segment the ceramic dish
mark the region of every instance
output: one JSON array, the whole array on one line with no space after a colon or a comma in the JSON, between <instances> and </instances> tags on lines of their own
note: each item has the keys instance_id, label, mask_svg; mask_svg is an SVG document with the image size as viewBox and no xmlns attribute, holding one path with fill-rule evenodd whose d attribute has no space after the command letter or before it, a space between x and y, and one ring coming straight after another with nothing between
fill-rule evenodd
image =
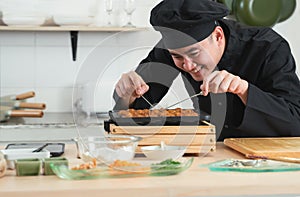
<instances>
[{"instance_id":1,"label":"ceramic dish","mask_svg":"<svg viewBox=\"0 0 300 197\"><path fill-rule=\"evenodd\" d=\"M160 160L173 159L177 159L181 157L182 157L185 152L187 147L185 146L175 146L165 145L164 147L160 146L147 146L141 147L141 149L144 154L148 159L155 160Z\"/></svg>"},{"instance_id":2,"label":"ceramic dish","mask_svg":"<svg viewBox=\"0 0 300 197\"><path fill-rule=\"evenodd\" d=\"M133 166L119 167L116 169L111 169L107 166L102 165L92 169L84 170L73 170L64 165L55 165L54 163L50 164L53 171L57 176L63 179L76 180L88 179L111 178L139 177L144 176L164 176L175 175L180 173L186 170L190 167L193 162L193 158L184 158L175 161L171 160L167 160L162 162L137 161L133 161L140 164L139 166Z\"/></svg>"},{"instance_id":3,"label":"ceramic dish","mask_svg":"<svg viewBox=\"0 0 300 197\"><path fill-rule=\"evenodd\" d=\"M243 159L226 159L228 160L224 160L204 165L201 165L201 167L207 167L212 171L228 171L249 172L271 172L290 171L296 171L300 170L300 164L284 162L277 161L271 160L265 160L261 159L257 160Z\"/></svg>"},{"instance_id":4,"label":"ceramic dish","mask_svg":"<svg viewBox=\"0 0 300 197\"><path fill-rule=\"evenodd\" d=\"M89 25L93 22L93 18L92 17L84 16L53 16L53 20L55 24L62 26L85 26Z\"/></svg>"},{"instance_id":5,"label":"ceramic dish","mask_svg":"<svg viewBox=\"0 0 300 197\"><path fill-rule=\"evenodd\" d=\"M46 17L38 16L16 16L10 15L8 16L4 15L2 19L5 24L9 26L40 26L44 24L46 19Z\"/></svg>"}]
</instances>

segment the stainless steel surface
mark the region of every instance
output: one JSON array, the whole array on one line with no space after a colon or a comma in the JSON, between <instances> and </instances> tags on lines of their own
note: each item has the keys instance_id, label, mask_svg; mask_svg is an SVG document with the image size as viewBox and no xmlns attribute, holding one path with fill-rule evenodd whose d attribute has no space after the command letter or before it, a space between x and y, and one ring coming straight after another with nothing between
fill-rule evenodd
<instances>
[{"instance_id":1,"label":"stainless steel surface","mask_svg":"<svg viewBox=\"0 0 300 197\"><path fill-rule=\"evenodd\" d=\"M1 123L0 124L0 129L12 129L21 128L19 129L26 128L70 128L75 127L80 123L84 122L86 126L91 126L102 125L104 120L109 118L108 115L103 114L101 117L97 116L93 114L89 116L85 115L81 115L70 113L72 112L58 113L48 113L46 111L43 118L14 118L12 117L9 121Z\"/></svg>"},{"instance_id":2,"label":"stainless steel surface","mask_svg":"<svg viewBox=\"0 0 300 197\"><path fill-rule=\"evenodd\" d=\"M185 101L198 96L203 95L203 92L202 91L197 94L193 95L190 97L184 99L171 105L170 105L164 109L168 109L172 107Z\"/></svg>"},{"instance_id":3,"label":"stainless steel surface","mask_svg":"<svg viewBox=\"0 0 300 197\"><path fill-rule=\"evenodd\" d=\"M105 131L104 130L103 121L109 119L108 115L104 114L100 117L97 117L94 113L90 116L84 116L80 115L81 120L80 125L76 119L78 115L71 112L67 113L48 113L46 112L44 117L39 119L21 118L11 118L8 122L0 123L0 144L15 143L20 142L24 143L25 142L71 142L73 138L77 137L79 133L82 136L92 136L103 135Z\"/></svg>"}]
</instances>

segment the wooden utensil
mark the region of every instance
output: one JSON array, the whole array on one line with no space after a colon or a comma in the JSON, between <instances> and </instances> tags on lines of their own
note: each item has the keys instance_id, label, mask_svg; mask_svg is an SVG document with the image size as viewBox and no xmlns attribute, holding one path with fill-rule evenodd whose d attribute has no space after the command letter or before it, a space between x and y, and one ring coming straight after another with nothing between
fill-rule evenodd
<instances>
[{"instance_id":1,"label":"wooden utensil","mask_svg":"<svg viewBox=\"0 0 300 197\"><path fill-rule=\"evenodd\" d=\"M39 110L12 110L11 107L4 106L0 106L0 122L6 121L7 120L11 117L43 117L43 111Z\"/></svg>"},{"instance_id":2,"label":"wooden utensil","mask_svg":"<svg viewBox=\"0 0 300 197\"><path fill-rule=\"evenodd\" d=\"M269 159L289 162L300 163L300 137L287 137L283 138L229 138L224 140L224 144L229 147L243 154L248 158L257 159Z\"/></svg>"},{"instance_id":3,"label":"wooden utensil","mask_svg":"<svg viewBox=\"0 0 300 197\"><path fill-rule=\"evenodd\" d=\"M23 100L29 98L31 98L35 96L35 92L33 91L29 91L31 92L28 92L16 95L9 95L1 97L0 96L0 101L2 102L6 102L18 100Z\"/></svg>"},{"instance_id":4,"label":"wooden utensil","mask_svg":"<svg viewBox=\"0 0 300 197\"><path fill-rule=\"evenodd\" d=\"M1 100L0 105L1 106L7 106L11 107L15 109L23 108L36 109L44 109L46 108L46 104L42 103L33 103L23 102L16 100L17 101L12 101L2 102Z\"/></svg>"}]
</instances>

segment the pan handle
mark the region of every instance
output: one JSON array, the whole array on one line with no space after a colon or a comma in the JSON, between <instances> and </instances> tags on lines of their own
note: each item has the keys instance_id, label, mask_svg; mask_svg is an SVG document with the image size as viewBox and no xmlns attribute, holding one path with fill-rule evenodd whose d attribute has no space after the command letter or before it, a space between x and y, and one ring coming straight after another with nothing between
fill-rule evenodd
<instances>
[{"instance_id":1,"label":"pan handle","mask_svg":"<svg viewBox=\"0 0 300 197\"><path fill-rule=\"evenodd\" d=\"M22 94L16 95L16 100L21 100L34 97L35 96L35 92L33 91L29 91L31 92L27 92Z\"/></svg>"},{"instance_id":2,"label":"pan handle","mask_svg":"<svg viewBox=\"0 0 300 197\"><path fill-rule=\"evenodd\" d=\"M39 110L11 110L9 114L10 117L43 117L44 114L43 111Z\"/></svg>"},{"instance_id":3,"label":"pan handle","mask_svg":"<svg viewBox=\"0 0 300 197\"><path fill-rule=\"evenodd\" d=\"M38 109L44 109L46 108L46 104L42 103L34 103L20 102L19 107L22 108Z\"/></svg>"}]
</instances>

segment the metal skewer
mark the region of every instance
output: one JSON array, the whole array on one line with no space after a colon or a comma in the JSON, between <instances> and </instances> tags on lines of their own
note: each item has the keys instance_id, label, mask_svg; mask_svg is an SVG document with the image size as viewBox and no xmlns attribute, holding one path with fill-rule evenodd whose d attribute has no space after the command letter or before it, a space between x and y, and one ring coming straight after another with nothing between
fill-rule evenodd
<instances>
[{"instance_id":1,"label":"metal skewer","mask_svg":"<svg viewBox=\"0 0 300 197\"><path fill-rule=\"evenodd\" d=\"M154 108L154 104L153 106L142 94L141 97L152 107L150 108Z\"/></svg>"},{"instance_id":2,"label":"metal skewer","mask_svg":"<svg viewBox=\"0 0 300 197\"><path fill-rule=\"evenodd\" d=\"M197 94L191 96L180 101L165 108L166 109L167 109L176 105L180 103L190 99L196 97L200 95L203 95L203 92L202 91Z\"/></svg>"}]
</instances>

